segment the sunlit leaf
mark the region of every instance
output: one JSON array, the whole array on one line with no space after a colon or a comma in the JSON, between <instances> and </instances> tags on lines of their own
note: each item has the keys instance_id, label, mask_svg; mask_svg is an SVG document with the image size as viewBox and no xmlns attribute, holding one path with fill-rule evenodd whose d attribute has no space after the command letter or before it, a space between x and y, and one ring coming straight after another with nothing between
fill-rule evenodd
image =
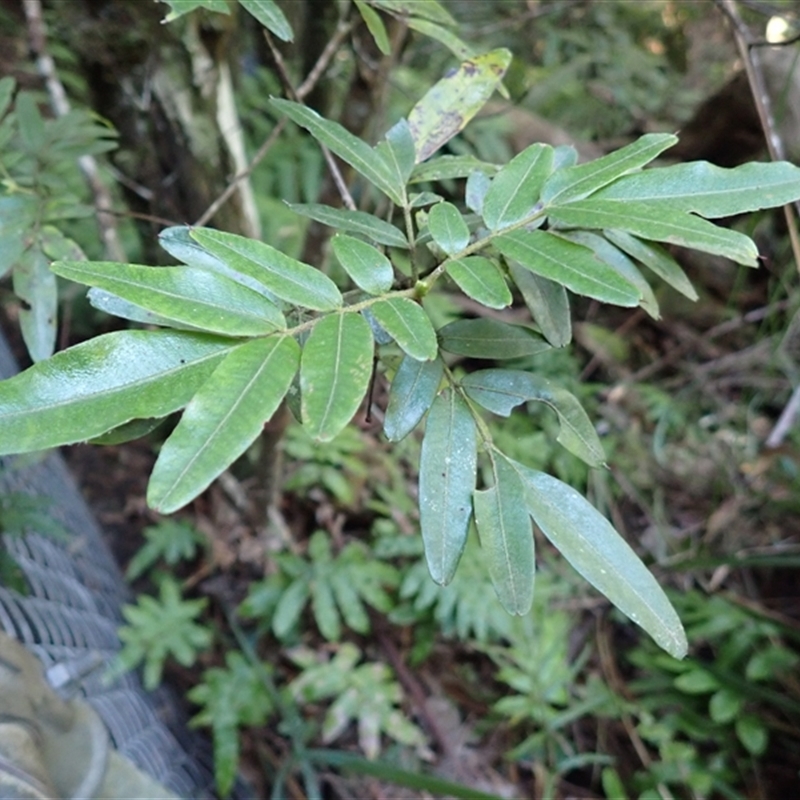
<instances>
[{"instance_id":1,"label":"sunlit leaf","mask_svg":"<svg viewBox=\"0 0 800 800\"><path fill-rule=\"evenodd\" d=\"M363 212L340 209L320 204L295 204L287 203L288 207L300 214L340 231L359 234L378 244L408 249L408 241L405 235L396 227L373 215Z\"/></svg>"},{"instance_id":2,"label":"sunlit leaf","mask_svg":"<svg viewBox=\"0 0 800 800\"><path fill-rule=\"evenodd\" d=\"M443 375L444 366L442 360L421 361L405 356L392 381L389 398L384 420L384 431L389 441L398 441L402 439L415 428L434 401Z\"/></svg>"},{"instance_id":3,"label":"sunlit leaf","mask_svg":"<svg viewBox=\"0 0 800 800\"><path fill-rule=\"evenodd\" d=\"M374 303L370 308L371 312L386 331L410 357L420 360L430 360L436 357L438 350L437 337L429 318L422 306L408 298L394 297Z\"/></svg>"},{"instance_id":4,"label":"sunlit leaf","mask_svg":"<svg viewBox=\"0 0 800 800\"><path fill-rule=\"evenodd\" d=\"M625 201L696 213L708 218L726 217L761 209L783 205L800 199L800 167L787 162L747 163L730 170L701 161L660 168L621 178L597 193L596 199Z\"/></svg>"},{"instance_id":5,"label":"sunlit leaf","mask_svg":"<svg viewBox=\"0 0 800 800\"><path fill-rule=\"evenodd\" d=\"M491 319L467 319L453 321L439 330L439 340L441 348L451 353L475 358L506 359L535 355L550 349L550 345L546 342L534 331L528 328Z\"/></svg>"},{"instance_id":6,"label":"sunlit leaf","mask_svg":"<svg viewBox=\"0 0 800 800\"><path fill-rule=\"evenodd\" d=\"M434 85L414 107L409 114L408 119L416 147L416 159L418 163L424 161L464 128L483 106L499 85L511 61L511 53L507 49L501 48L466 60Z\"/></svg>"},{"instance_id":7,"label":"sunlit leaf","mask_svg":"<svg viewBox=\"0 0 800 800\"><path fill-rule=\"evenodd\" d=\"M587 197L618 178L644 166L678 141L677 137L671 134L660 134L654 133L645 135L628 145L607 155L585 164L568 167L557 171L547 181L542 191L541 201L547 206L558 205L578 200Z\"/></svg>"},{"instance_id":8,"label":"sunlit leaf","mask_svg":"<svg viewBox=\"0 0 800 800\"><path fill-rule=\"evenodd\" d=\"M563 285L538 275L520 266L514 260L509 260L508 267L512 277L535 321L545 338L553 347L563 347L570 343L572 336L572 325L568 295Z\"/></svg>"},{"instance_id":9,"label":"sunlit leaf","mask_svg":"<svg viewBox=\"0 0 800 800\"><path fill-rule=\"evenodd\" d=\"M645 242L623 231L617 230L607 230L603 233L609 240L622 250L649 268L671 286L690 300L698 300L698 295L682 268L669 253L657 245Z\"/></svg>"},{"instance_id":10,"label":"sunlit leaf","mask_svg":"<svg viewBox=\"0 0 800 800\"><path fill-rule=\"evenodd\" d=\"M757 248L750 238L737 231L719 227L697 216L677 210L665 204L650 204L618 200L598 199L593 198L553 208L547 213L550 221L566 227L601 229L620 229L645 239L666 242L726 257L748 266L757 266Z\"/></svg>"},{"instance_id":11,"label":"sunlit leaf","mask_svg":"<svg viewBox=\"0 0 800 800\"><path fill-rule=\"evenodd\" d=\"M281 113L289 117L293 122L305 128L318 140L346 162L396 203L402 205L405 186L397 181L382 155L338 123L325 119L312 109L285 99L272 98L269 103Z\"/></svg>"},{"instance_id":12,"label":"sunlit leaf","mask_svg":"<svg viewBox=\"0 0 800 800\"><path fill-rule=\"evenodd\" d=\"M488 307L498 309L504 308L511 304L513 298L504 276L497 264L486 258L479 256L472 256L466 258L446 261L446 271L463 292L476 301Z\"/></svg>"},{"instance_id":13,"label":"sunlit leaf","mask_svg":"<svg viewBox=\"0 0 800 800\"><path fill-rule=\"evenodd\" d=\"M469 242L470 232L461 214L455 206L448 202L441 202L433 205L428 214L428 228L436 244L448 255L454 255L464 249Z\"/></svg>"},{"instance_id":14,"label":"sunlit leaf","mask_svg":"<svg viewBox=\"0 0 800 800\"><path fill-rule=\"evenodd\" d=\"M334 438L354 416L366 392L373 364L373 338L369 324L361 315L352 312L327 315L315 325L303 348L300 375L302 413L303 423L310 435L321 441L328 441Z\"/></svg>"},{"instance_id":15,"label":"sunlit leaf","mask_svg":"<svg viewBox=\"0 0 800 800\"><path fill-rule=\"evenodd\" d=\"M509 416L514 407L528 401L540 402L555 410L560 424L560 430L557 441L591 466L601 466L605 461L604 450L592 422L579 402L572 394L545 378L532 372L517 370L491 369L472 372L462 379L461 384L469 397L480 405L498 415Z\"/></svg>"},{"instance_id":16,"label":"sunlit leaf","mask_svg":"<svg viewBox=\"0 0 800 800\"><path fill-rule=\"evenodd\" d=\"M230 340L209 335L164 331L124 331L105 334L63 351L15 376L0 382L0 454L28 452L87 440L136 418L160 418L185 406L233 345Z\"/></svg>"},{"instance_id":17,"label":"sunlit leaf","mask_svg":"<svg viewBox=\"0 0 800 800\"><path fill-rule=\"evenodd\" d=\"M190 267L151 267L111 262L55 262L51 268L56 274L88 285L98 287L160 316L213 333L232 336L252 336L269 333L286 325L284 317L275 305L261 295L221 275Z\"/></svg>"},{"instance_id":18,"label":"sunlit leaf","mask_svg":"<svg viewBox=\"0 0 800 800\"><path fill-rule=\"evenodd\" d=\"M332 238L331 243L336 258L356 285L370 294L377 295L387 292L392 286L394 278L394 272L390 261L385 255L372 246L360 240L342 233L338 233Z\"/></svg>"},{"instance_id":19,"label":"sunlit leaf","mask_svg":"<svg viewBox=\"0 0 800 800\"><path fill-rule=\"evenodd\" d=\"M290 257L265 243L244 237L210 229L199 228L191 230L191 236L207 250L217 256L233 269L259 281L278 297L289 303L314 310L324 311L333 310L342 304L341 294L332 281L318 269Z\"/></svg>"},{"instance_id":20,"label":"sunlit leaf","mask_svg":"<svg viewBox=\"0 0 800 800\"><path fill-rule=\"evenodd\" d=\"M494 178L483 201L482 215L487 227L492 231L506 228L530 216L536 206L544 182L553 170L554 151L551 146L537 143L525 149L511 160Z\"/></svg>"},{"instance_id":21,"label":"sunlit leaf","mask_svg":"<svg viewBox=\"0 0 800 800\"><path fill-rule=\"evenodd\" d=\"M476 525L480 539L481 546L496 593L504 608L511 614L522 615L528 613L532 605L534 584L534 541L530 517L525 504L525 490L517 472L504 456L496 452L490 452L493 485L487 489L475 491L473 497Z\"/></svg>"},{"instance_id":22,"label":"sunlit leaf","mask_svg":"<svg viewBox=\"0 0 800 800\"><path fill-rule=\"evenodd\" d=\"M465 545L472 511L472 494L475 486L477 458L477 432L475 422L463 399L454 390L445 389L435 400L428 415L420 460L419 490L420 521L428 566L432 579L443 586L452 579Z\"/></svg>"},{"instance_id":23,"label":"sunlit leaf","mask_svg":"<svg viewBox=\"0 0 800 800\"><path fill-rule=\"evenodd\" d=\"M239 0L240 5L254 17L272 33L280 39L287 42L293 41L293 32L291 26L279 6L272 0Z\"/></svg>"},{"instance_id":24,"label":"sunlit leaf","mask_svg":"<svg viewBox=\"0 0 800 800\"><path fill-rule=\"evenodd\" d=\"M522 266L541 276L561 284L575 293L591 297L605 302L623 306L637 306L640 300L640 293L613 268L602 261L588 248L571 242L548 231L516 231L498 236L492 241L503 255L518 262Z\"/></svg>"},{"instance_id":25,"label":"sunlit leaf","mask_svg":"<svg viewBox=\"0 0 800 800\"><path fill-rule=\"evenodd\" d=\"M188 404L178 424L161 449L148 485L148 505L164 513L171 513L192 500L252 444L274 413L286 393L299 365L299 346L291 336L274 336L252 340L237 347L228 354Z\"/></svg>"},{"instance_id":26,"label":"sunlit leaf","mask_svg":"<svg viewBox=\"0 0 800 800\"><path fill-rule=\"evenodd\" d=\"M535 471L511 461L526 487L525 500L535 523L578 572L627 616L647 631L659 645L676 658L684 658L689 647L679 618L660 586L631 548L598 511L574 489L547 474Z\"/></svg>"}]
</instances>

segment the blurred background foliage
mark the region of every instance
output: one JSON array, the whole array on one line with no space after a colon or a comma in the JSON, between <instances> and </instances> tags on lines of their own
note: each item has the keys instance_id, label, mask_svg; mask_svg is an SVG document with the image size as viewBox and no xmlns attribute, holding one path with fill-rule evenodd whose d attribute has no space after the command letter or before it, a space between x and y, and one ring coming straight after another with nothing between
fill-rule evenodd
<instances>
[{"instance_id":1,"label":"blurred background foliage","mask_svg":"<svg viewBox=\"0 0 800 800\"><path fill-rule=\"evenodd\" d=\"M441 589L428 579L417 527L415 489L419 443L413 436L390 449L378 433L386 381L376 381L373 419L321 446L291 422L281 444L280 495L270 520L259 520L248 499L263 476L254 450L181 519L181 548L173 524L156 519L143 505L144 483L158 435L96 455L75 447L70 462L93 493L119 500L117 551L148 597L148 615L131 614L132 642L151 642L149 669L192 691L200 723L213 729L223 787L240 766L259 792L341 798L391 795L429 774L499 797L777 798L796 791L800 720L800 686L796 670L800 648L800 430L794 424L775 448L764 445L798 383L798 275L779 214L766 213L731 222L754 236L765 259L757 272L711 257L680 256L701 297L694 305L659 284L664 319L572 298L577 344L536 357L533 367L577 394L601 432L611 468L591 471L554 442L555 417L539 406L490 423L501 450L584 490L654 569L688 627L690 657L676 663L609 609L538 536L536 604L527 618L508 618L494 596L473 535L453 584ZM452 0L442 4L457 22L457 34L476 51L508 46L516 57L506 82L509 99L497 98L447 149L500 164L532 141L573 142L587 158L610 150L645 132L687 130L678 156L727 159L734 142L755 141L746 158L765 157L749 128L747 92L726 96L741 69L730 28L717 4L663 0L505 0L493 3ZM153 244L162 224L191 222L227 182L232 170L217 166L218 183L189 185L157 137L179 136L150 93L154 59L170 60L189 23L160 27L160 13L112 0L97 2L45 3L52 55L75 108L119 130L119 149L99 161L120 216L121 239L130 261L166 260ZM288 72L298 84L346 11L354 22L309 102L366 137L383 131L456 61L437 40L391 27L396 55L385 59L345 2L283 3L299 36L281 49ZM250 177L263 238L293 256L312 256L335 277L323 232L287 209L285 202L315 202L331 191L322 156L312 141L290 125ZM230 60L248 155L252 157L277 124L266 101L283 90L261 32L250 18L228 23L201 9L199 30ZM24 21L14 3L0 3L0 67L45 110L47 97L26 52ZM174 662L163 631L147 629L167 591L174 620L182 618L176 585L165 573L179 576L184 618L192 620L205 597L203 630L214 629L215 646ZM69 286L61 286L59 344L76 341L107 324ZM729 115L698 157L689 133L694 115L718 92L729 98ZM791 32L800 32L796 3L736 3L757 38L763 38L770 15L784 17ZM90 216L57 223L92 258L103 257ZM70 153L55 166L77 207L90 202ZM378 757L378 770L309 750L323 744ZM13 339L21 310L7 281L0 295L7 331ZM20 163L12 148L0 153L4 194ZM445 180L422 187L461 203L463 184ZM472 312L454 299L435 309L443 321ZM231 703L225 688L235 681L247 688L248 703ZM427 797L438 786L432 778L402 796ZM800 69L784 88L800 95Z\"/></svg>"}]
</instances>

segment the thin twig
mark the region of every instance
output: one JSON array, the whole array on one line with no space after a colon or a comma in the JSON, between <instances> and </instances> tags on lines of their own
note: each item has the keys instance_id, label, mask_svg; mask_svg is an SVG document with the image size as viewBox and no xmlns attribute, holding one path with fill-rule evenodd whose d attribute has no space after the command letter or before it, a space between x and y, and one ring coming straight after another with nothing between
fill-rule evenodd
<instances>
[{"instance_id":1,"label":"thin twig","mask_svg":"<svg viewBox=\"0 0 800 800\"><path fill-rule=\"evenodd\" d=\"M329 169L334 182L345 207L349 210L356 210L356 205L347 187L343 177L330 149L323 142L318 142ZM276 46L269 32L265 30L264 35L273 57L278 74L289 97L295 101L299 101L299 95L293 84L280 52Z\"/></svg>"},{"instance_id":2,"label":"thin twig","mask_svg":"<svg viewBox=\"0 0 800 800\"><path fill-rule=\"evenodd\" d=\"M36 55L37 69L44 79L53 111L60 118L70 112L70 104L63 85L58 75L54 61L47 47L47 34L40 0L23 0L23 6L26 17L32 52ZM111 213L112 203L110 192L100 176L97 160L91 155L78 156L78 164L93 194L98 226L108 259L125 262L126 256L118 235L115 216Z\"/></svg>"},{"instance_id":3,"label":"thin twig","mask_svg":"<svg viewBox=\"0 0 800 800\"><path fill-rule=\"evenodd\" d=\"M279 121L255 154L246 168L235 175L225 189L196 221L195 226L204 226L230 198L236 190L240 182L248 178L263 159L274 144L284 129L287 122L285 118ZM313 89L326 70L333 56L343 41L352 29L354 23L340 21L335 32L306 78L296 91L296 95L299 100L304 99Z\"/></svg>"}]
</instances>

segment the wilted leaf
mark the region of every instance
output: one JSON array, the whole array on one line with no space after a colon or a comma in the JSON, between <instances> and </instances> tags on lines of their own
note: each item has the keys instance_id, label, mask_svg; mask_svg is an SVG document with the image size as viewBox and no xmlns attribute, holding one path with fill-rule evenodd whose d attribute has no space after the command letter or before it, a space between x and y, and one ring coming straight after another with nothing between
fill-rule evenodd
<instances>
[{"instance_id":1,"label":"wilted leaf","mask_svg":"<svg viewBox=\"0 0 800 800\"><path fill-rule=\"evenodd\" d=\"M420 459L419 492L420 520L428 567L434 581L445 586L452 578L465 545L472 511L472 496L475 485L477 460L477 432L475 422L465 402L455 391L446 388L435 400L428 415Z\"/></svg>"},{"instance_id":2,"label":"wilted leaf","mask_svg":"<svg viewBox=\"0 0 800 800\"><path fill-rule=\"evenodd\" d=\"M504 48L500 48L464 61L457 69L453 70L432 87L410 112L408 119L416 147L416 162L423 162L454 136L461 131L483 106L500 83L511 61L511 52Z\"/></svg>"},{"instance_id":3,"label":"wilted leaf","mask_svg":"<svg viewBox=\"0 0 800 800\"><path fill-rule=\"evenodd\" d=\"M311 436L321 441L328 441L334 438L354 416L367 390L373 363L373 338L369 324L361 315L354 313L340 313L326 316L316 323L303 348L300 375L302 416L304 425Z\"/></svg>"}]
</instances>

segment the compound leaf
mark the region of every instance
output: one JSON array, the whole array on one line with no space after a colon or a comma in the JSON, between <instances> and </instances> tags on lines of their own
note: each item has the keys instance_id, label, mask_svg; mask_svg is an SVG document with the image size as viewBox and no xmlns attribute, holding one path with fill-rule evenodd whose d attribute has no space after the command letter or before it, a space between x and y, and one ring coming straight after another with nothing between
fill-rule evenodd
<instances>
[{"instance_id":1,"label":"compound leaf","mask_svg":"<svg viewBox=\"0 0 800 800\"><path fill-rule=\"evenodd\" d=\"M303 348L300 373L302 421L311 436L321 441L328 441L334 438L352 418L361 403L368 385L373 363L373 336L369 324L361 315L353 313L340 313L323 317L314 327Z\"/></svg>"},{"instance_id":2,"label":"compound leaf","mask_svg":"<svg viewBox=\"0 0 800 800\"><path fill-rule=\"evenodd\" d=\"M660 586L632 549L603 516L573 488L546 474L532 470L516 462L511 462L525 485L525 502L536 524L578 572L627 616L647 631L659 645L676 658L683 658L687 651L687 640L679 618Z\"/></svg>"},{"instance_id":3,"label":"compound leaf","mask_svg":"<svg viewBox=\"0 0 800 800\"><path fill-rule=\"evenodd\" d=\"M185 406L232 346L232 341L209 335L163 330L159 331L124 331L105 334L63 351L15 376L0 382L0 454L28 452L87 440L136 418L160 418Z\"/></svg>"},{"instance_id":4,"label":"compound leaf","mask_svg":"<svg viewBox=\"0 0 800 800\"><path fill-rule=\"evenodd\" d=\"M475 491L473 497L476 525L480 539L481 546L496 593L505 609L511 614L522 615L527 614L532 605L534 582L534 539L529 515L526 507L524 487L515 469L501 453L490 452L494 485L487 489Z\"/></svg>"},{"instance_id":5,"label":"compound leaf","mask_svg":"<svg viewBox=\"0 0 800 800\"><path fill-rule=\"evenodd\" d=\"M469 409L458 393L451 389L445 389L435 400L428 415L420 459L419 490L420 522L428 567L433 580L445 586L452 579L465 545L472 511L472 496L475 485L477 460L477 431L475 422Z\"/></svg>"},{"instance_id":6,"label":"compound leaf","mask_svg":"<svg viewBox=\"0 0 800 800\"><path fill-rule=\"evenodd\" d=\"M163 513L170 513L180 508L197 496L223 471L251 445L276 410L285 395L298 368L300 349L296 341L288 336L275 336L252 340L236 347L224 359L188 404L179 423L162 447L151 476L148 488L148 504Z\"/></svg>"}]
</instances>

